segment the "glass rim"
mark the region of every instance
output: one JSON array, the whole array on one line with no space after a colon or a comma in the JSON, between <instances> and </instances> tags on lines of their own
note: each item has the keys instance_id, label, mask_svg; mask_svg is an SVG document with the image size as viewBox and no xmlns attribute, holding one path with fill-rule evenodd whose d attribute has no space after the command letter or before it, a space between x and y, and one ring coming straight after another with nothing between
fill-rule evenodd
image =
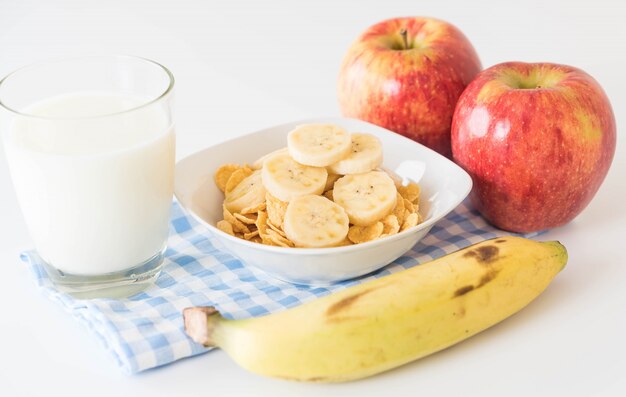
<instances>
[{"instance_id":1,"label":"glass rim","mask_svg":"<svg viewBox=\"0 0 626 397\"><path fill-rule=\"evenodd\" d=\"M78 117L58 117L42 116L28 113L17 110L5 104L0 94L0 107L15 115L28 118L47 120L59 120L63 121L76 120L87 120L111 117L128 113L147 107L159 101L172 92L175 82L174 76L170 70L160 63L151 59L143 57L131 55L93 55L87 56L66 57L39 61L28 64L12 71L0 79L0 88L2 88L3 84L10 78L18 73L30 68L56 62L101 58L124 58L144 61L155 65L165 72L168 77L169 82L165 90L154 98L146 101L140 105L129 108L121 111L99 115Z\"/></svg>"}]
</instances>

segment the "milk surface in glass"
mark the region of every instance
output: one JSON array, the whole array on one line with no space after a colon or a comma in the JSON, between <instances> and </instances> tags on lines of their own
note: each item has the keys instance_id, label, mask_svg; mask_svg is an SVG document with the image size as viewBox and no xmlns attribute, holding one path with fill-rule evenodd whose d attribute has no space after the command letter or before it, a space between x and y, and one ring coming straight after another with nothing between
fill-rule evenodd
<instances>
[{"instance_id":1,"label":"milk surface in glass","mask_svg":"<svg viewBox=\"0 0 626 397\"><path fill-rule=\"evenodd\" d=\"M102 92L85 92L78 94L57 96L33 104L22 112L35 117L16 117L5 136L5 149L16 191L29 229L39 254L46 262L62 272L78 275L96 275L121 271L140 264L163 250L168 231L168 220L173 192L173 173L175 157L175 140L173 128L163 108L157 103L146 105L146 98Z\"/></svg>"}]
</instances>

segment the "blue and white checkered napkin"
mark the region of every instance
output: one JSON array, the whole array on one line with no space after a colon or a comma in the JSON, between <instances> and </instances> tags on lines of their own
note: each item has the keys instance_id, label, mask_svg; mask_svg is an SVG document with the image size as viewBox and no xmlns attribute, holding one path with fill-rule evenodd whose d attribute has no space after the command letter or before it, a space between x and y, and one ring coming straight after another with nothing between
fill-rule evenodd
<instances>
[{"instance_id":1,"label":"blue and white checkered napkin","mask_svg":"<svg viewBox=\"0 0 626 397\"><path fill-rule=\"evenodd\" d=\"M185 214L177 203L173 204L170 239L163 271L155 284L142 292L125 299L103 299L81 300L56 290L47 275L37 254L33 251L22 253L22 260L29 264L37 284L46 296L62 305L74 318L85 325L111 354L125 372L134 373L208 351L187 338L183 329L181 311L187 306L213 305L226 317L241 318L263 315L298 305L354 284L393 273L436 258L482 240L508 234L487 224L466 201L434 226L429 234L408 252L391 264L369 276L327 287L299 286L276 280L260 271L247 266L227 253L219 250L219 244L204 227Z\"/></svg>"}]
</instances>

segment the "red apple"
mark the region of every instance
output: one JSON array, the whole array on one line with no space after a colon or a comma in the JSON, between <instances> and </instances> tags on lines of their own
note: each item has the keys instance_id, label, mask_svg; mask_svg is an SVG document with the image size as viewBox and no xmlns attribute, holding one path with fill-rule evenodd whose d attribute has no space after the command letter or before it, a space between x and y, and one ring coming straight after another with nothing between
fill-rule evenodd
<instances>
[{"instance_id":1,"label":"red apple","mask_svg":"<svg viewBox=\"0 0 626 397\"><path fill-rule=\"evenodd\" d=\"M467 38L456 27L446 22L426 17L409 17L386 20L370 27L353 44L346 55L340 70L338 85L338 94L340 109L345 116L357 118L379 125L415 140L447 156L451 157L450 140L450 125L457 100L464 89L481 69L479 58Z\"/></svg>"},{"instance_id":2,"label":"red apple","mask_svg":"<svg viewBox=\"0 0 626 397\"><path fill-rule=\"evenodd\" d=\"M510 62L497 65L482 71L460 96L454 115L452 126L452 148L454 160L472 176L474 185L471 195L472 202L487 220L499 228L517 232L531 232L555 227L568 223L587 206L605 178L614 155L616 140L616 129L614 115L609 101L599 84L585 72L573 67L555 64Z\"/></svg>"}]
</instances>

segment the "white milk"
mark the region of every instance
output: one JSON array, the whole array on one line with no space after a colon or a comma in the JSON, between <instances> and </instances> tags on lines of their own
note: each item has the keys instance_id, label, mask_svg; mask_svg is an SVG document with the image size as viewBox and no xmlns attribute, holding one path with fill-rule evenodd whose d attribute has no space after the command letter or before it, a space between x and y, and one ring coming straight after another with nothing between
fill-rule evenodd
<instances>
[{"instance_id":1,"label":"white milk","mask_svg":"<svg viewBox=\"0 0 626 397\"><path fill-rule=\"evenodd\" d=\"M158 104L108 117L92 117L127 110L146 102L142 99L102 93L88 93L77 95L57 97L33 105L24 112L48 118L16 118L5 137L6 152L14 183L24 216L39 253L47 263L66 273L80 275L94 275L120 271L139 265L161 251L165 247L168 231L168 222L173 192L173 173L175 157L175 136L162 107ZM74 120L53 120L49 118L76 117Z\"/></svg>"}]
</instances>

